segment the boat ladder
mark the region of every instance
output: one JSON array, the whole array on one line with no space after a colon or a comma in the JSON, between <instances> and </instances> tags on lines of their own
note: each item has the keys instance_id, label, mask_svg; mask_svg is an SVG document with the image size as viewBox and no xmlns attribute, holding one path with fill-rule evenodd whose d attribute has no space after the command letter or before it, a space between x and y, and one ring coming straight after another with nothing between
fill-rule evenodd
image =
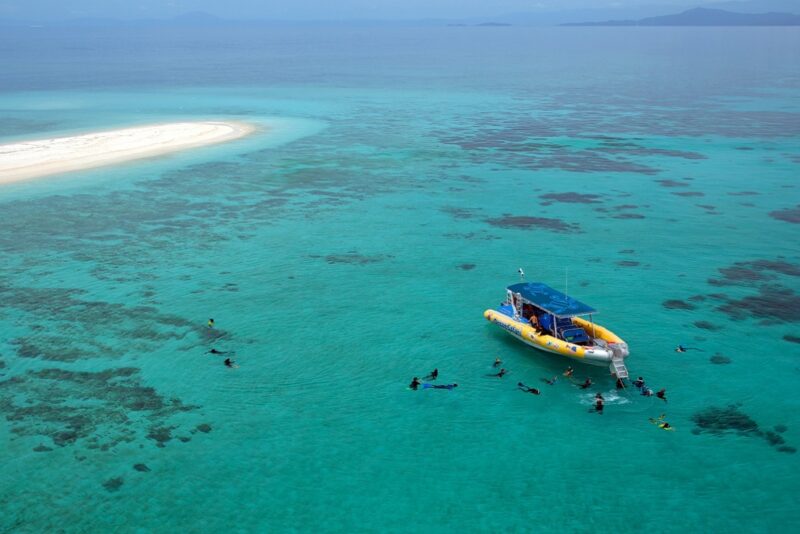
<instances>
[{"instance_id":1,"label":"boat ladder","mask_svg":"<svg viewBox=\"0 0 800 534\"><path fill-rule=\"evenodd\" d=\"M629 374L622 357L617 357L616 355L612 358L610 368L611 372L619 379L625 379L629 378Z\"/></svg>"}]
</instances>

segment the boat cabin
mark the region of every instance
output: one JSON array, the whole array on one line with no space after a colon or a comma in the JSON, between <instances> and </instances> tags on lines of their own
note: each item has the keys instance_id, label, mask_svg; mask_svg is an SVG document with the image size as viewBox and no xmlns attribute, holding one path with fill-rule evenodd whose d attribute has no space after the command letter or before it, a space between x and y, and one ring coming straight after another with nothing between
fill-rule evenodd
<instances>
[{"instance_id":1,"label":"boat cabin","mask_svg":"<svg viewBox=\"0 0 800 534\"><path fill-rule=\"evenodd\" d=\"M587 305L556 290L545 284L536 282L514 284L507 288L507 300L504 304L505 312L512 316L515 320L528 323L546 333L555 337L577 345L591 344L592 340L588 333L582 328L573 323L572 317L589 315L592 324L591 315L597 311Z\"/></svg>"}]
</instances>

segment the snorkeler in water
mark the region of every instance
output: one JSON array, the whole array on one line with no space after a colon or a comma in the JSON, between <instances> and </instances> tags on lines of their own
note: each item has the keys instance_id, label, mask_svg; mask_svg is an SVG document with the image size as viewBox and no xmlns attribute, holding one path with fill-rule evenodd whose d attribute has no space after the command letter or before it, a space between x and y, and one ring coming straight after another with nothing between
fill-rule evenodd
<instances>
[{"instance_id":1,"label":"snorkeler in water","mask_svg":"<svg viewBox=\"0 0 800 534\"><path fill-rule=\"evenodd\" d=\"M591 378L587 378L584 383L579 386L582 389L586 389L592 386L592 382Z\"/></svg>"},{"instance_id":2,"label":"snorkeler in water","mask_svg":"<svg viewBox=\"0 0 800 534\"><path fill-rule=\"evenodd\" d=\"M601 393L597 393L595 396L595 404L594 408L597 413L601 414L603 413L604 405L604 399Z\"/></svg>"},{"instance_id":3,"label":"snorkeler in water","mask_svg":"<svg viewBox=\"0 0 800 534\"><path fill-rule=\"evenodd\" d=\"M409 386L409 388L416 391L417 390L419 385L420 385L420 381L418 377L413 377L412 381Z\"/></svg>"},{"instance_id":4,"label":"snorkeler in water","mask_svg":"<svg viewBox=\"0 0 800 534\"><path fill-rule=\"evenodd\" d=\"M555 385L555 384L557 381L557 376L553 376L551 379L543 378L542 377L542 381L543 381L549 385Z\"/></svg>"},{"instance_id":5,"label":"snorkeler in water","mask_svg":"<svg viewBox=\"0 0 800 534\"><path fill-rule=\"evenodd\" d=\"M432 384L426 383L422 385L424 389L444 389L451 390L459 386L457 383L451 384Z\"/></svg>"},{"instance_id":6,"label":"snorkeler in water","mask_svg":"<svg viewBox=\"0 0 800 534\"><path fill-rule=\"evenodd\" d=\"M703 350L699 348L689 347L684 347L683 345L679 345L675 348L675 352L683 353L688 351L689 350L695 350L703 352Z\"/></svg>"},{"instance_id":7,"label":"snorkeler in water","mask_svg":"<svg viewBox=\"0 0 800 534\"><path fill-rule=\"evenodd\" d=\"M504 375L508 373L508 372L505 368L501 368L499 372L495 374L490 374L486 376L497 377L502 378Z\"/></svg>"},{"instance_id":8,"label":"snorkeler in water","mask_svg":"<svg viewBox=\"0 0 800 534\"><path fill-rule=\"evenodd\" d=\"M438 376L439 372L438 373L438 368L435 368L430 374L425 377L425 379L427 379L436 380Z\"/></svg>"},{"instance_id":9,"label":"snorkeler in water","mask_svg":"<svg viewBox=\"0 0 800 534\"><path fill-rule=\"evenodd\" d=\"M574 371L572 367L571 366L567 368L563 374L563 376L567 377L569 378L573 376Z\"/></svg>"},{"instance_id":10,"label":"snorkeler in water","mask_svg":"<svg viewBox=\"0 0 800 534\"><path fill-rule=\"evenodd\" d=\"M538 395L540 394L540 390L536 388L530 387L526 385L521 382L518 382L518 387L521 391L533 394Z\"/></svg>"},{"instance_id":11,"label":"snorkeler in water","mask_svg":"<svg viewBox=\"0 0 800 534\"><path fill-rule=\"evenodd\" d=\"M220 351L214 348L213 348L209 351L208 351L209 353L217 355L227 354L230 352L228 351Z\"/></svg>"},{"instance_id":12,"label":"snorkeler in water","mask_svg":"<svg viewBox=\"0 0 800 534\"><path fill-rule=\"evenodd\" d=\"M224 365L229 368L236 368L239 366L234 363L230 358L226 358L224 361Z\"/></svg>"},{"instance_id":13,"label":"snorkeler in water","mask_svg":"<svg viewBox=\"0 0 800 534\"><path fill-rule=\"evenodd\" d=\"M209 318L207 324L208 328L213 328L215 323L214 319L213 318Z\"/></svg>"},{"instance_id":14,"label":"snorkeler in water","mask_svg":"<svg viewBox=\"0 0 800 534\"><path fill-rule=\"evenodd\" d=\"M667 402L667 400L665 392L666 391L665 388L663 388L657 392L656 393L656 397L657 397L661 399L665 401L663 402Z\"/></svg>"},{"instance_id":15,"label":"snorkeler in water","mask_svg":"<svg viewBox=\"0 0 800 534\"><path fill-rule=\"evenodd\" d=\"M493 362L493 367L499 367L502 363L502 361L499 356L497 358L496 356L494 363Z\"/></svg>"}]
</instances>

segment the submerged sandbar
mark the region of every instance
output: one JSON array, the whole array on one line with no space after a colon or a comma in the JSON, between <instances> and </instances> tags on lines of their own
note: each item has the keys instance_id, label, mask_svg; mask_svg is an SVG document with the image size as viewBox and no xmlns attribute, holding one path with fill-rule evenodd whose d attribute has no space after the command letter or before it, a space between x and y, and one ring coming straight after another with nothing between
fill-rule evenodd
<instances>
[{"instance_id":1,"label":"submerged sandbar","mask_svg":"<svg viewBox=\"0 0 800 534\"><path fill-rule=\"evenodd\" d=\"M243 137L255 131L255 127L247 123L235 121L191 121L141 126L72 136L20 142L0 145L0 184L30 179L55 174L93 168L162 155L187 149L229 141Z\"/></svg>"}]
</instances>

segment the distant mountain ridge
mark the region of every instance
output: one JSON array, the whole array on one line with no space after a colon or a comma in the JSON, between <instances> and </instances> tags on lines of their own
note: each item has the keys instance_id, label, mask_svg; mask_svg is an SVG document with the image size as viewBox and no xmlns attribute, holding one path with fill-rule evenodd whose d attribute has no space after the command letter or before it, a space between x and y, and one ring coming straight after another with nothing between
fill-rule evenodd
<instances>
[{"instance_id":1,"label":"distant mountain ridge","mask_svg":"<svg viewBox=\"0 0 800 534\"><path fill-rule=\"evenodd\" d=\"M800 15L788 13L741 13L728 11L720 9L694 8L678 14L650 17L637 20L613 20L597 22L566 23L561 26L796 26L800 25Z\"/></svg>"}]
</instances>

